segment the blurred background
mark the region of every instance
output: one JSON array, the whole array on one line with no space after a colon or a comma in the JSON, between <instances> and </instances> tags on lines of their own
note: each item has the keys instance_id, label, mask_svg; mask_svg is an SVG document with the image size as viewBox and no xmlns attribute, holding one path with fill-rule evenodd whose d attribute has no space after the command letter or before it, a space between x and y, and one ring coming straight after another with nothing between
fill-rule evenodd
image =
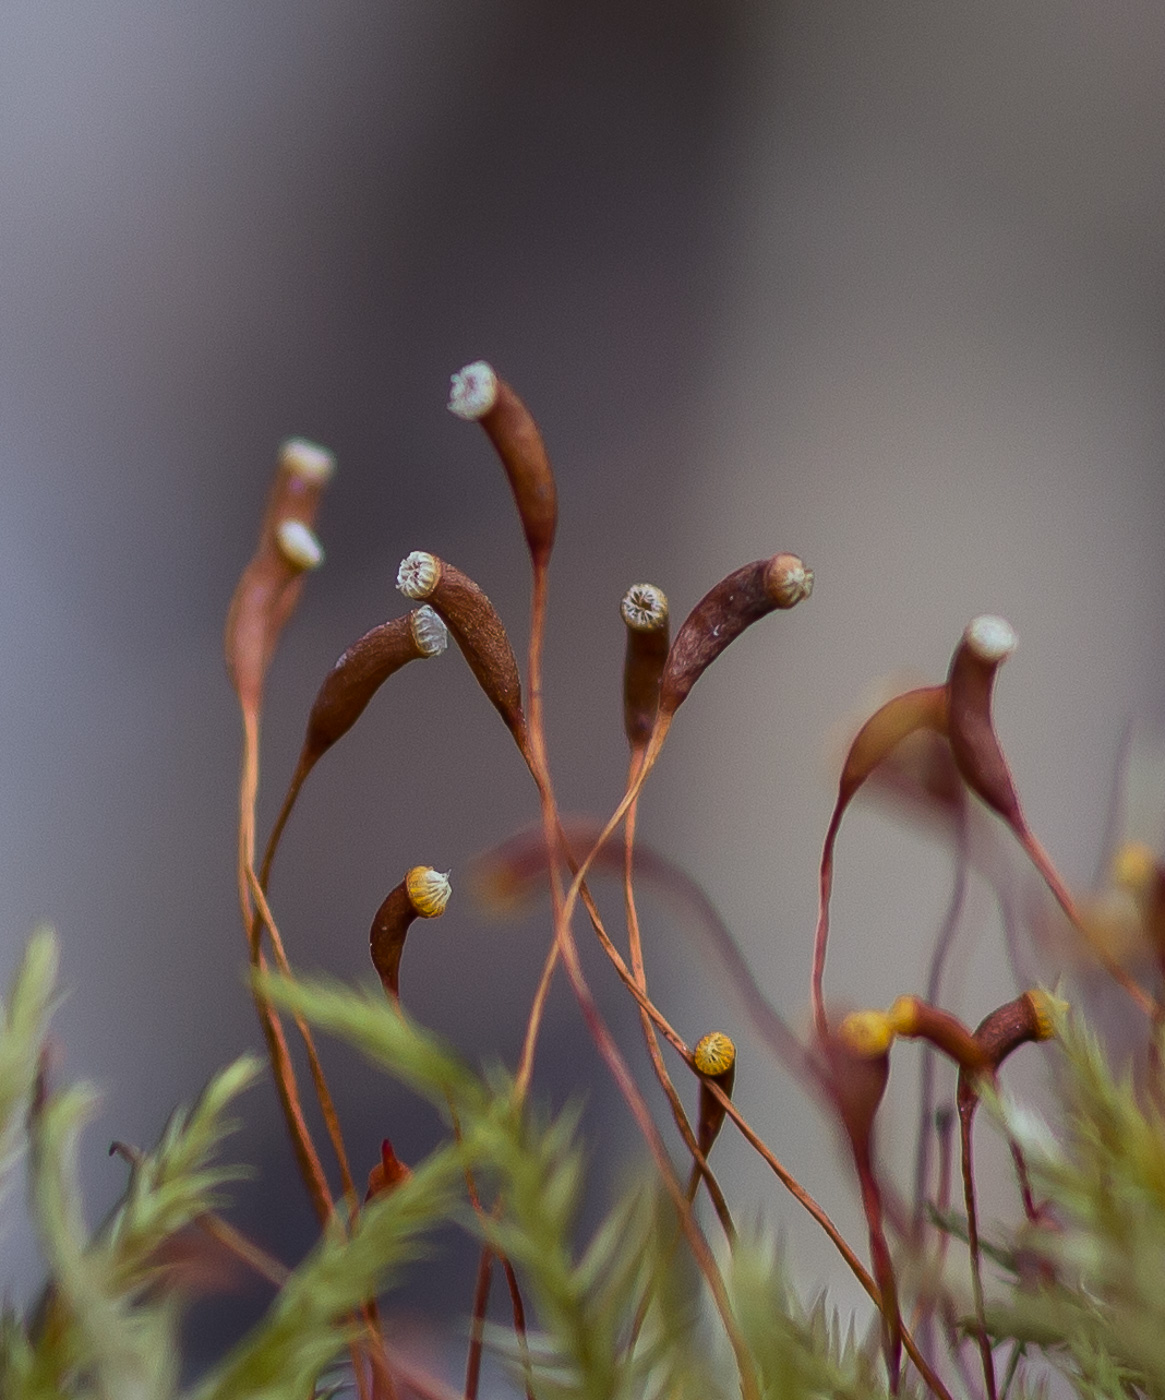
<instances>
[{"instance_id":1,"label":"blurred background","mask_svg":"<svg viewBox=\"0 0 1165 1400\"><path fill-rule=\"evenodd\" d=\"M714 581L746 560L794 549L817 571L812 601L753 630L708 673L684 709L642 806L641 834L703 884L782 1013L803 1024L820 850L844 731L888 674L940 679L966 620L988 610L1010 618L1022 644L1001 678L996 715L1032 823L1074 887L1094 880L1126 726L1151 734L1165 717L1162 659L1165 373L1161 294L1165 153L1159 140L1165 11L1153 3L719 3L254 3L49 5L9 0L0 16L0 719L0 971L7 975L35 921L54 923L64 945L59 1074L96 1080L105 1100L82 1156L93 1219L125 1182L109 1138L150 1145L170 1108L259 1036L246 990L232 867L240 727L219 654L224 609L253 542L277 444L294 433L327 443L340 462L319 523L327 555L273 668L264 723L262 813L274 816L318 682L350 640L405 606L393 589L398 560L417 547L448 557L481 583L524 645L528 586L525 552L502 475L482 435L444 412L449 373L487 356L538 414L557 466L561 511L546 671L550 748L565 809L603 815L623 790L618 599L632 581L658 582L681 617ZM532 784L457 655L400 675L308 784L276 867L271 899L297 964L362 978L371 914L412 863L451 868L455 900L441 923L416 929L402 967L406 1001L471 1055L513 1061L549 931L545 910L502 924L475 913L465 877L472 856L537 816ZM870 802L852 813L840 841L828 989L840 1006L918 991L953 880L949 847ZM741 1039L737 1096L756 1125L861 1246L865 1232L830 1126L752 1039L690 918L644 894L648 967L658 998L690 1040L716 1025ZM539 1063L538 1093L555 1106L581 1092L595 1137L592 1217L642 1153L561 987ZM308 1247L313 1224L267 1087L252 1092L236 1153L258 1166L234 1218L287 1260ZM729 1195L782 1233L804 1291L826 1282L844 1305L860 1301L819 1232L727 1133L718 1153ZM361 1173L387 1134L407 1161L427 1150L439 1124L349 1057L327 1060ZM947 1000L973 1023L1016 990L988 885L973 878ZM457 1338L471 1301L473 1248L452 1236L393 1310L394 1324ZM191 1342L195 1365L265 1304L260 1290L201 1311ZM37 1288L36 1245L13 1198L5 1204L5 1290ZM916 1059L904 1053L889 1112L888 1161L908 1171ZM633 1054L637 1024L613 980L589 957L604 1008Z\"/></svg>"}]
</instances>

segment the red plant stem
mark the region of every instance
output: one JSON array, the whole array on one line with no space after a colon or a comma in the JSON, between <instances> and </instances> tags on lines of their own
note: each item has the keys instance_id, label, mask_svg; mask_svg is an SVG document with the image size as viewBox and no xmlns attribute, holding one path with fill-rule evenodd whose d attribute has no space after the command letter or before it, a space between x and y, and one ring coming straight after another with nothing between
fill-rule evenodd
<instances>
[{"instance_id":1,"label":"red plant stem","mask_svg":"<svg viewBox=\"0 0 1165 1400\"><path fill-rule=\"evenodd\" d=\"M359 1209L359 1199L351 1172L338 1115L321 1064L310 1027L302 1016L296 1015L294 1020L305 1046L314 1087L340 1172L342 1187L354 1219ZM283 943L261 883L251 871L252 891L256 907L256 921L261 920L270 937L278 968L287 978L293 976ZM252 938L258 938L258 932L253 930Z\"/></svg>"},{"instance_id":2,"label":"red plant stem","mask_svg":"<svg viewBox=\"0 0 1165 1400\"><path fill-rule=\"evenodd\" d=\"M492 1262L495 1257L501 1262L510 1293L514 1319L514 1327L522 1357L527 1400L533 1400L525 1311L516 1275L508 1258L486 1243L479 1257L478 1276L474 1294L470 1344L467 1354L465 1390L465 1400L474 1400L478 1388L484 1339L484 1325L492 1278ZM465 1172L468 1193L476 1215L484 1224L486 1215L478 1194L472 1172L467 1168ZM450 1108L456 1139L461 1140L460 1126L451 1102ZM501 1216L502 1204L500 1199L494 1204L494 1218Z\"/></svg>"},{"instance_id":3,"label":"red plant stem","mask_svg":"<svg viewBox=\"0 0 1165 1400\"><path fill-rule=\"evenodd\" d=\"M286 1282L291 1272L280 1260L269 1254L216 1212L210 1211L196 1218L194 1223L208 1236L221 1245L258 1275L279 1288Z\"/></svg>"},{"instance_id":4,"label":"red plant stem","mask_svg":"<svg viewBox=\"0 0 1165 1400\"><path fill-rule=\"evenodd\" d=\"M790 1193L821 1226L875 1306L881 1310L881 1295L877 1284L827 1213L783 1165L719 1085L710 1082L709 1088L743 1136L758 1153ZM952 1400L948 1390L920 1352L910 1332L903 1326L902 1331L903 1346L932 1392L942 1400Z\"/></svg>"},{"instance_id":5,"label":"red plant stem","mask_svg":"<svg viewBox=\"0 0 1165 1400\"><path fill-rule=\"evenodd\" d=\"M259 873L259 883L265 893L268 887L272 864L285 828L302 787L310 770L310 766L305 768L301 762L297 767L290 782L281 807L268 839Z\"/></svg>"},{"instance_id":6,"label":"red plant stem","mask_svg":"<svg viewBox=\"0 0 1165 1400\"><path fill-rule=\"evenodd\" d=\"M641 1004L639 1012L646 1045L657 1078L669 1102L676 1125L693 1160L693 1179L697 1184L702 1175L725 1234L730 1243L735 1240L735 1231L730 1212L722 1191L701 1153L682 1103L665 1065L651 1018ZM633 886L634 841L638 801L629 807L625 828L624 894L632 972L639 989L647 996L646 972L643 960L640 930ZM695 1191L690 1188L686 1194L690 1204L694 1199Z\"/></svg>"},{"instance_id":7,"label":"red plant stem","mask_svg":"<svg viewBox=\"0 0 1165 1400\"><path fill-rule=\"evenodd\" d=\"M976 1198L974 1186L971 1130L976 1100L966 1100L959 1105L960 1139L964 1193L977 1339L982 1362L987 1400L997 1400L997 1388L992 1348L987 1334L981 1271L981 1254L978 1231Z\"/></svg>"},{"instance_id":8,"label":"red plant stem","mask_svg":"<svg viewBox=\"0 0 1165 1400\"><path fill-rule=\"evenodd\" d=\"M542 783L540 776L547 770L544 735L544 712L542 688L542 661L547 603L548 576L546 562L534 563L528 662L529 712L527 749L522 753L541 793ZM531 1007L516 1076L516 1083L519 1099L524 1098L532 1075L534 1053L547 999L559 957L559 942L555 937L549 949ZM554 832L547 829L545 798L542 803L543 840L547 857L552 895L557 877L556 854L558 847Z\"/></svg>"},{"instance_id":9,"label":"red plant stem","mask_svg":"<svg viewBox=\"0 0 1165 1400\"><path fill-rule=\"evenodd\" d=\"M474 1293L469 1349L467 1355L464 1389L464 1400L476 1400L479 1384L483 1349L485 1316L489 1297L494 1255L492 1250L486 1247L481 1250Z\"/></svg>"},{"instance_id":10,"label":"red plant stem","mask_svg":"<svg viewBox=\"0 0 1165 1400\"><path fill-rule=\"evenodd\" d=\"M1083 932L1081 916L1074 901L1045 849L1033 833L1026 826L1012 827L1021 845L1069 920L1078 931ZM1153 1020L1161 1012L1158 1004L1111 956L1105 949L1089 942L1089 946L1110 976L1118 983L1146 1016Z\"/></svg>"},{"instance_id":11,"label":"red plant stem","mask_svg":"<svg viewBox=\"0 0 1165 1400\"><path fill-rule=\"evenodd\" d=\"M747 1123L720 1086L709 1083L709 1088L754 1148L775 1172L784 1185L825 1230L851 1269L878 1306L880 1302L879 1290L827 1214L783 1166L763 1141ZM595 853L608 838L619 815L617 811L588 856L576 869L573 890L582 898L591 916L603 946L620 977L639 1005L683 1057L691 1064L691 1052L658 1009L642 991L620 955L603 930L597 912L591 905L582 876ZM902 1341L915 1364L936 1395L950 1396L905 1330L901 1329ZM644 775L642 771L629 786L630 800L624 798L623 810L629 810L642 785Z\"/></svg>"},{"instance_id":12,"label":"red plant stem","mask_svg":"<svg viewBox=\"0 0 1165 1400\"><path fill-rule=\"evenodd\" d=\"M871 1260L881 1299L880 1309L883 1321L883 1344L891 1392L896 1395L899 1391L903 1326L899 1308L895 1272L884 1229L881 1195L870 1152L866 1150L859 1153L855 1143L855 1158L863 1206L867 1219Z\"/></svg>"},{"instance_id":13,"label":"red plant stem","mask_svg":"<svg viewBox=\"0 0 1165 1400\"><path fill-rule=\"evenodd\" d=\"M1020 1145L1012 1136L1008 1134L1009 1145L1015 1166L1025 1216L1029 1222L1036 1223L1038 1216L1025 1156Z\"/></svg>"},{"instance_id":14,"label":"red plant stem","mask_svg":"<svg viewBox=\"0 0 1165 1400\"><path fill-rule=\"evenodd\" d=\"M931 959L926 986L926 1001L932 1005L941 1005L941 983L946 961L961 917L967 891L969 862L966 808L960 805L956 819L955 852L955 876L948 905ZM925 1234L925 1210L929 1184L936 1053L932 1046L924 1045L921 1070L920 1103L915 1166L912 1234L917 1245L921 1245Z\"/></svg>"},{"instance_id":15,"label":"red plant stem","mask_svg":"<svg viewBox=\"0 0 1165 1400\"><path fill-rule=\"evenodd\" d=\"M678 1129L694 1159L685 1194L689 1206L693 1205L702 1175L729 1243L735 1242L735 1230L726 1200L699 1147L673 1082L667 1072L651 1017L641 1004L639 1011L646 1044L656 1075L669 1101ZM633 802L628 811L625 830L624 867L624 895L632 973L641 992L647 995L646 976L633 881L634 843L638 802ZM647 1315L651 1299L651 1289L647 1287L638 1307L627 1343L627 1356L631 1355ZM636 753L632 759L631 782L640 756Z\"/></svg>"},{"instance_id":16,"label":"red plant stem","mask_svg":"<svg viewBox=\"0 0 1165 1400\"><path fill-rule=\"evenodd\" d=\"M570 922L591 852L581 865L568 896L564 898L558 858L565 854L559 833L561 825L546 758L540 696L537 704L531 703L528 762L539 789L543 824L543 837L548 851L557 853L550 866L555 941L587 1028L648 1146L665 1187L674 1202L694 1258L706 1280L736 1360L744 1400L761 1400L750 1354L732 1312L723 1279L673 1169L660 1134L626 1064L597 1007L580 964ZM657 725L638 782L639 786L662 742L661 728ZM628 794L609 823L603 841L614 830L633 798ZM535 681L540 682L540 673L531 675L532 702ZM534 634L530 654L535 655Z\"/></svg>"},{"instance_id":17,"label":"red plant stem","mask_svg":"<svg viewBox=\"0 0 1165 1400\"><path fill-rule=\"evenodd\" d=\"M305 1120L293 1065L281 1023L272 1005L256 990L253 997L267 1046L272 1072L297 1163L322 1227L334 1218L334 1204L324 1170ZM255 813L259 774L259 715L257 707L244 704L242 712L244 731L243 755L239 789L238 886L241 913L248 938L251 965L255 971L266 971L267 963L261 944L261 928L252 897L259 887L254 869L255 837ZM382 1337L377 1323L374 1303L363 1308L361 1317L369 1333L368 1350L378 1382L377 1393L386 1400L396 1400ZM367 1379L363 1370L360 1344L355 1339L349 1344L360 1400L368 1400ZM272 942L283 956L281 966L289 973L281 943Z\"/></svg>"},{"instance_id":18,"label":"red plant stem","mask_svg":"<svg viewBox=\"0 0 1165 1400\"><path fill-rule=\"evenodd\" d=\"M825 1212L776 1157L749 1125L719 1085L709 1083L708 1088L749 1141L798 1201L822 1226L859 1280L877 1303L879 1295L876 1287L844 1238ZM601 930L596 911L592 917L608 955L625 986L681 1055L691 1064L691 1052L656 1007L642 991L614 946ZM620 818L633 804L646 776L648 760L663 746L658 727L643 766L628 786L627 794L588 855L579 865L571 889L571 894L584 897L589 913L591 909L583 880L586 870L596 853L605 843ZM928 1369L922 1373L929 1378L934 1373ZM919 1360L912 1351L912 1359Z\"/></svg>"},{"instance_id":19,"label":"red plant stem","mask_svg":"<svg viewBox=\"0 0 1165 1400\"><path fill-rule=\"evenodd\" d=\"M824 1006L823 981L829 925L829 911L833 873L833 852L845 807L838 807L833 813L825 838L819 872L819 899L814 941L810 988L810 999L814 1026L817 1037L824 1044L828 1036L828 1025Z\"/></svg>"},{"instance_id":20,"label":"red plant stem","mask_svg":"<svg viewBox=\"0 0 1165 1400\"><path fill-rule=\"evenodd\" d=\"M806 1049L766 997L724 921L700 885L682 869L636 839L635 864L638 886L648 881L692 919L700 936L706 938L757 1038L790 1073L801 1078L815 1075L817 1069ZM497 847L482 860L487 871L494 860L504 870L511 861L510 874L521 891L534 885L534 862L540 875L547 860L539 826L537 851L530 846L533 839L526 831ZM564 839L571 853L592 848L602 825L586 818L569 818L564 825ZM610 840L597 853L591 871L602 868L605 874L622 872L623 845ZM577 869L577 854L572 869Z\"/></svg>"},{"instance_id":21,"label":"red plant stem","mask_svg":"<svg viewBox=\"0 0 1165 1400\"><path fill-rule=\"evenodd\" d=\"M334 1206L323 1168L306 1124L290 1056L280 1020L273 1007L256 991L254 999L266 1042L276 1087L299 1168L321 1224L326 1224L334 1213ZM249 948L252 967L264 971L267 963L258 935L258 928L251 896L254 852L254 812L258 783L258 714L252 710L244 710L244 745L239 794L238 884L240 905L245 927L249 932Z\"/></svg>"},{"instance_id":22,"label":"red plant stem","mask_svg":"<svg viewBox=\"0 0 1165 1400\"><path fill-rule=\"evenodd\" d=\"M952 1153L951 1148L951 1133L954 1111L945 1106L935 1114L935 1132L938 1143L938 1178L936 1196L936 1208L939 1214L945 1216L949 1208ZM934 1314L936 1306L941 1306L943 1299L941 1294L936 1297L919 1298L915 1314L915 1325L919 1332L919 1346L930 1361L934 1357ZM940 1231L932 1276L937 1281L942 1278L949 1238L947 1231Z\"/></svg>"}]
</instances>

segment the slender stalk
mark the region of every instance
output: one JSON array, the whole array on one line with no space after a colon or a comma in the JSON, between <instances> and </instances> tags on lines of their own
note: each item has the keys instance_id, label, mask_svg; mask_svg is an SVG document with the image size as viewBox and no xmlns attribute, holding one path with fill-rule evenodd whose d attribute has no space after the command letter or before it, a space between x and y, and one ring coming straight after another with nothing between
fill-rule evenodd
<instances>
[{"instance_id":1,"label":"slender stalk","mask_svg":"<svg viewBox=\"0 0 1165 1400\"><path fill-rule=\"evenodd\" d=\"M322 1227L335 1217L335 1207L323 1167L306 1122L290 1054L279 1016L257 990L253 995L267 1047L275 1084L299 1168ZM267 961L261 943L261 928L253 897L263 898L254 870L255 817L259 772L259 718L256 708L243 707L244 744L239 792L238 885L241 912L248 939L251 964L254 971L266 971ZM376 1382L376 1394L387 1400L396 1399L373 1303L362 1309L361 1319L367 1331L367 1348ZM360 1400L369 1400L368 1381L361 1364L363 1350L356 1340L349 1344ZM277 932L272 941L282 958L281 967L290 972Z\"/></svg>"},{"instance_id":2,"label":"slender stalk","mask_svg":"<svg viewBox=\"0 0 1165 1400\"><path fill-rule=\"evenodd\" d=\"M926 987L926 1001L932 1005L941 1005L941 985L946 963L963 911L968 883L969 855L967 847L967 816L965 806L959 806L955 839L955 875L948 904L930 962ZM914 1205L912 1231L917 1244L921 1245L925 1231L925 1211L930 1175L931 1136L934 1113L934 1086L936 1051L929 1045L924 1045L921 1072L919 1117L914 1180Z\"/></svg>"},{"instance_id":3,"label":"slender stalk","mask_svg":"<svg viewBox=\"0 0 1165 1400\"><path fill-rule=\"evenodd\" d=\"M272 865L285 828L303 785L310 770L300 765L296 770L290 782L281 807L268 839L259 873L259 883L264 892L268 888Z\"/></svg>"},{"instance_id":4,"label":"slender stalk","mask_svg":"<svg viewBox=\"0 0 1165 1400\"><path fill-rule=\"evenodd\" d=\"M881 1311L881 1295L876 1283L831 1218L779 1160L720 1086L713 1084L709 1088L745 1138L767 1164L790 1193L821 1226L875 1306ZM948 1390L922 1355L909 1331L903 1326L902 1333L903 1346L932 1392L942 1400L951 1400Z\"/></svg>"},{"instance_id":5,"label":"slender stalk","mask_svg":"<svg viewBox=\"0 0 1165 1400\"><path fill-rule=\"evenodd\" d=\"M572 883L570 895L564 897L559 864L561 825L546 758L541 709L541 669L532 672L528 762L540 792L544 839L548 852L555 853L551 863L551 893L554 916L555 941L588 1030L647 1143L668 1192L676 1206L694 1258L709 1287L736 1360L744 1400L760 1400L760 1392L749 1352L731 1309L724 1282L707 1243L689 1207L683 1189L674 1172L659 1132L626 1064L599 1011L583 973L569 922L587 866L594 855L590 852ZM654 732L639 784L657 755L667 728L665 723ZM602 840L614 830L631 800L625 797ZM540 645L536 650L532 629L531 661L540 661ZM536 618L539 588L535 573Z\"/></svg>"},{"instance_id":6,"label":"slender stalk","mask_svg":"<svg viewBox=\"0 0 1165 1400\"><path fill-rule=\"evenodd\" d=\"M829 925L829 915L833 873L834 848L844 809L835 809L825 836L819 872L818 912L815 930L810 985L810 1000L814 1027L818 1040L824 1043L828 1035L828 1025L824 1006L823 983Z\"/></svg>"},{"instance_id":7,"label":"slender stalk","mask_svg":"<svg viewBox=\"0 0 1165 1400\"><path fill-rule=\"evenodd\" d=\"M278 1015L259 993L255 991L254 999L267 1046L277 1091L299 1168L321 1224L327 1224L334 1216L334 1204L323 1168L306 1123L286 1039ZM245 928L250 931L249 945L252 968L266 970L267 961L258 937L252 894L255 822L255 805L258 783L258 750L259 724L257 712L244 710L244 743L239 795L238 883L240 906Z\"/></svg>"},{"instance_id":8,"label":"slender stalk","mask_svg":"<svg viewBox=\"0 0 1165 1400\"><path fill-rule=\"evenodd\" d=\"M296 1015L294 1020L305 1046L311 1075L326 1128L339 1168L343 1188L353 1219L359 1210L359 1202L334 1101L329 1090L310 1027L302 1016ZM279 970L286 976L293 976L282 940L261 883L252 871L252 891L256 908L256 916L266 929L270 938Z\"/></svg>"},{"instance_id":9,"label":"slender stalk","mask_svg":"<svg viewBox=\"0 0 1165 1400\"><path fill-rule=\"evenodd\" d=\"M646 1044L656 1076L668 1100L678 1129L693 1160L693 1179L697 1184L702 1176L729 1243L735 1240L735 1230L726 1200L720 1187L699 1150L696 1139L678 1093L665 1065L651 1018L641 1004L639 1011ZM637 801L629 809L625 826L625 853L624 892L632 972L639 989L647 996L646 974L643 960L640 929L633 887L633 864ZM695 1192L690 1186L686 1196L690 1204L694 1200Z\"/></svg>"},{"instance_id":10,"label":"slender stalk","mask_svg":"<svg viewBox=\"0 0 1165 1400\"><path fill-rule=\"evenodd\" d=\"M975 1313L977 1340L982 1363L987 1400L997 1400L997 1388L993 1354L986 1327L975 1189L974 1185L972 1151L972 1125L975 1102L966 1102L959 1104L960 1138L964 1199L967 1217L968 1245L970 1255L973 1299Z\"/></svg>"},{"instance_id":11,"label":"slender stalk","mask_svg":"<svg viewBox=\"0 0 1165 1400\"><path fill-rule=\"evenodd\" d=\"M476 1400L478 1391L483 1350L485 1317L488 1305L494 1257L494 1252L487 1247L480 1252L471 1319L470 1342L467 1353L464 1389L464 1400Z\"/></svg>"},{"instance_id":12,"label":"slender stalk","mask_svg":"<svg viewBox=\"0 0 1165 1400\"><path fill-rule=\"evenodd\" d=\"M1033 833L1025 827L1016 832L1021 845L1069 920L1077 930L1082 932L1082 922L1079 910L1045 849ZM1159 1013L1159 1004L1125 970L1104 948L1089 943L1104 968L1146 1016L1153 1020Z\"/></svg>"}]
</instances>

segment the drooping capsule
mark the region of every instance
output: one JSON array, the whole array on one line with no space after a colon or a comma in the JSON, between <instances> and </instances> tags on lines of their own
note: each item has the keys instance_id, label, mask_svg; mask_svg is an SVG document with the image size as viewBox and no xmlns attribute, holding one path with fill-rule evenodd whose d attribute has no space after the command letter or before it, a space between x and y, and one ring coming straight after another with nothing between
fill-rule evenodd
<instances>
[{"instance_id":1,"label":"drooping capsule","mask_svg":"<svg viewBox=\"0 0 1165 1400\"><path fill-rule=\"evenodd\" d=\"M845 811L860 788L897 745L911 734L926 728L945 734L947 718L947 688L942 685L911 690L895 697L883 705L862 725L850 746L839 780L837 797L824 840L819 870L818 914L815 931L810 994L817 1037L823 1039L828 1031L823 996L823 978L827 948L835 846Z\"/></svg>"},{"instance_id":2,"label":"drooping capsule","mask_svg":"<svg viewBox=\"0 0 1165 1400\"><path fill-rule=\"evenodd\" d=\"M557 522L557 496L554 478L541 432L528 408L508 383L499 377L485 360L472 363L452 376L448 408L457 418L481 422L506 470L535 569L545 568L552 550Z\"/></svg>"},{"instance_id":3,"label":"drooping capsule","mask_svg":"<svg viewBox=\"0 0 1165 1400\"><path fill-rule=\"evenodd\" d=\"M812 593L813 574L796 555L783 553L766 560L758 560L733 572L722 580L699 601L680 628L669 651L660 686L659 714L670 720L701 675L735 638L755 621L778 609L788 610Z\"/></svg>"},{"instance_id":4,"label":"drooping capsule","mask_svg":"<svg viewBox=\"0 0 1165 1400\"><path fill-rule=\"evenodd\" d=\"M888 1014L896 1035L906 1038L924 1039L946 1055L968 1073L977 1073L986 1065L986 1056L983 1048L968 1027L952 1014L931 1005L917 996L898 996Z\"/></svg>"},{"instance_id":5,"label":"drooping capsule","mask_svg":"<svg viewBox=\"0 0 1165 1400\"><path fill-rule=\"evenodd\" d=\"M984 1018L973 1033L985 1065L992 1073L996 1072L1005 1059L1022 1044L1043 1042L1054 1037L1058 1020L1067 1009L1067 1003L1039 988L1033 988L1001 1006Z\"/></svg>"},{"instance_id":6,"label":"drooping capsule","mask_svg":"<svg viewBox=\"0 0 1165 1400\"><path fill-rule=\"evenodd\" d=\"M379 1197L389 1194L410 1179L413 1171L397 1157L390 1140L386 1138L382 1140L380 1159L370 1171L364 1200L366 1204Z\"/></svg>"},{"instance_id":7,"label":"drooping capsule","mask_svg":"<svg viewBox=\"0 0 1165 1400\"><path fill-rule=\"evenodd\" d=\"M442 655L447 645L447 630L431 606L425 605L407 614L374 627L355 642L337 660L320 688L310 712L303 751L314 762L351 729L382 684L410 661Z\"/></svg>"},{"instance_id":8,"label":"drooping capsule","mask_svg":"<svg viewBox=\"0 0 1165 1400\"><path fill-rule=\"evenodd\" d=\"M449 900L451 889L447 875L425 865L412 868L401 882L389 893L376 913L370 932L370 951L372 960L388 996L395 1003L399 1002L399 968L408 929L416 917L433 918L442 915Z\"/></svg>"},{"instance_id":9,"label":"drooping capsule","mask_svg":"<svg viewBox=\"0 0 1165 1400\"><path fill-rule=\"evenodd\" d=\"M290 439L281 448L263 516L256 551L241 576L230 605L225 629L224 650L228 673L246 714L258 713L263 684L281 631L299 601L304 571L316 567L323 557L313 530L323 490L335 471L335 459L329 451L302 439Z\"/></svg>"},{"instance_id":10,"label":"drooping capsule","mask_svg":"<svg viewBox=\"0 0 1165 1400\"><path fill-rule=\"evenodd\" d=\"M1012 777L995 730L992 712L993 689L999 666L1017 648L1016 634L1004 619L984 614L969 623L952 658L947 682L948 700L948 734L956 764L968 786L1018 833L1026 828Z\"/></svg>"},{"instance_id":11,"label":"drooping capsule","mask_svg":"<svg viewBox=\"0 0 1165 1400\"><path fill-rule=\"evenodd\" d=\"M446 624L480 686L521 745L526 745L526 729L521 697L521 684L516 659L505 628L488 597L473 580L445 561L423 551L413 551L400 564L396 586L407 598L428 603Z\"/></svg>"},{"instance_id":12,"label":"drooping capsule","mask_svg":"<svg viewBox=\"0 0 1165 1400\"><path fill-rule=\"evenodd\" d=\"M261 886L266 890L275 853L302 786L319 759L353 727L381 685L409 661L441 655L447 646L447 630L435 612L427 605L371 629L341 654L322 684L313 703L297 763L267 845L259 875Z\"/></svg>"}]
</instances>

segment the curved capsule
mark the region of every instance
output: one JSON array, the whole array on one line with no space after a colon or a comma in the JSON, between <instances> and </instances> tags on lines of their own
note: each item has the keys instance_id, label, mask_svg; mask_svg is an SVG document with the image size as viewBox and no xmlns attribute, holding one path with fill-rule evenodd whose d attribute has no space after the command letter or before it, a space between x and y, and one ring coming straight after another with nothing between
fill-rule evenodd
<instances>
[{"instance_id":1,"label":"curved capsule","mask_svg":"<svg viewBox=\"0 0 1165 1400\"><path fill-rule=\"evenodd\" d=\"M447 630L431 607L424 606L404 616L393 619L371 629L348 648L336 662L318 692L309 716L301 763L307 758L309 767L354 725L380 686L394 673L412 660L443 654L447 644Z\"/></svg>"},{"instance_id":2,"label":"curved capsule","mask_svg":"<svg viewBox=\"0 0 1165 1400\"><path fill-rule=\"evenodd\" d=\"M994 1072L1014 1050L1024 1043L1044 1041L1055 1037L1057 1021L1067 1009L1067 1003L1036 987L993 1011L980 1023L974 1034L989 1068Z\"/></svg>"},{"instance_id":3,"label":"curved capsule","mask_svg":"<svg viewBox=\"0 0 1165 1400\"><path fill-rule=\"evenodd\" d=\"M521 685L516 659L503 624L489 599L474 581L446 562L424 551L414 551L403 560L398 570L397 587L410 599L427 601L448 628L478 682L520 744L525 744L525 721L521 700Z\"/></svg>"},{"instance_id":4,"label":"curved capsule","mask_svg":"<svg viewBox=\"0 0 1165 1400\"><path fill-rule=\"evenodd\" d=\"M557 503L556 486L543 438L530 411L509 384L500 378L486 361L474 362L452 376L448 410L464 420L481 422L506 470L534 566L545 567L552 549L557 525Z\"/></svg>"},{"instance_id":5,"label":"curved capsule","mask_svg":"<svg viewBox=\"0 0 1165 1400\"><path fill-rule=\"evenodd\" d=\"M370 954L388 997L395 1003L399 1002L399 968L409 926L417 917L428 918L437 917L444 912L451 892L448 877L430 867L411 868L406 876L387 896L376 913L370 931Z\"/></svg>"},{"instance_id":6,"label":"curved capsule","mask_svg":"<svg viewBox=\"0 0 1165 1400\"><path fill-rule=\"evenodd\" d=\"M256 551L242 573L230 604L225 628L224 649L228 674L245 712L257 712L266 675L281 632L299 600L305 569L314 568L323 558L313 530L324 487L335 472L335 458L325 449L302 439L290 439L282 445L264 511Z\"/></svg>"},{"instance_id":7,"label":"curved capsule","mask_svg":"<svg viewBox=\"0 0 1165 1400\"><path fill-rule=\"evenodd\" d=\"M721 580L693 609L677 634L669 653L661 682L659 715L671 717L704 671L742 631L775 609L789 609L812 593L813 575L799 557L786 553L746 565Z\"/></svg>"},{"instance_id":8,"label":"curved capsule","mask_svg":"<svg viewBox=\"0 0 1165 1400\"><path fill-rule=\"evenodd\" d=\"M982 615L970 623L953 655L948 677L948 733L954 759L967 785L1018 833L1026 828L1013 780L994 727L992 712L993 689L999 665L1016 649L1016 635L1005 619Z\"/></svg>"}]
</instances>

